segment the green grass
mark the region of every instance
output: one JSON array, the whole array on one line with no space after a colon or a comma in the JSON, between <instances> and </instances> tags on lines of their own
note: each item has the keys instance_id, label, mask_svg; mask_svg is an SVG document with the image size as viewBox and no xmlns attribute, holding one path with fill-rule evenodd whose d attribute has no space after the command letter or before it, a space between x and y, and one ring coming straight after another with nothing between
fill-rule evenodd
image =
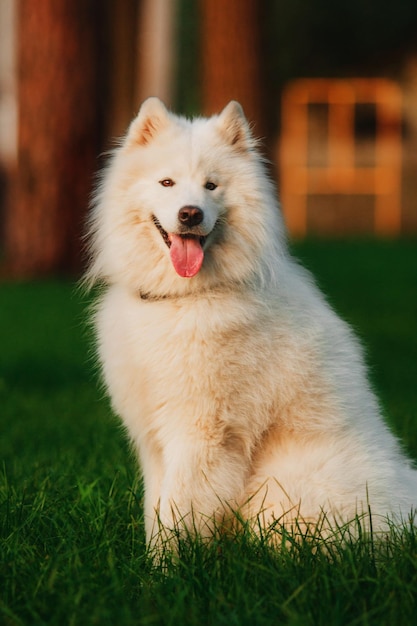
<instances>
[{"instance_id":1,"label":"green grass","mask_svg":"<svg viewBox=\"0 0 417 626\"><path fill-rule=\"evenodd\" d=\"M164 571L149 559L145 547L142 519L141 487L125 438L98 385L90 355L89 337L85 324L85 301L70 283L0 284L0 624L6 626L55 624L97 625L271 625L308 626L413 624L417 613L417 533L412 527L381 545L365 540L326 547L303 542L277 550L241 531L234 539L218 538L208 547L197 541L182 542L178 559L168 562ZM314 274L340 314L354 325L366 345L373 383L380 395L387 417L412 456L417 459L416 373L417 253L415 242L306 242L293 247Z\"/></svg>"}]
</instances>

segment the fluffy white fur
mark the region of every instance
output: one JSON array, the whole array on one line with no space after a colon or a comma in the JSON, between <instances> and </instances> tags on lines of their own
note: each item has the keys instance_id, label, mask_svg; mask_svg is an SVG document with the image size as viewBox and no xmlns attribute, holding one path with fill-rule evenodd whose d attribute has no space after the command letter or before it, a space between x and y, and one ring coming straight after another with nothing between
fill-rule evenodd
<instances>
[{"instance_id":1,"label":"fluffy white fur","mask_svg":"<svg viewBox=\"0 0 417 626\"><path fill-rule=\"evenodd\" d=\"M315 523L324 517L331 523L347 522L371 508L373 527L383 529L387 517L405 520L417 502L417 473L403 456L396 440L381 419L379 407L367 381L360 347L348 326L338 318L316 287L310 275L290 257L275 194L240 106L233 101L217 117L189 120L170 114L157 98L147 99L107 168L98 187L91 219L91 264L86 279L106 285L96 313L98 350L105 381L115 410L121 417L138 452L144 478L147 539L151 542L160 522L169 529L179 522L208 533L213 520L234 509L266 525L277 519L286 524ZM183 206L200 207L205 219L186 233L206 237L202 269L193 278L183 278L174 270L168 246L154 220L168 233L182 233L177 214Z\"/></svg>"}]
</instances>

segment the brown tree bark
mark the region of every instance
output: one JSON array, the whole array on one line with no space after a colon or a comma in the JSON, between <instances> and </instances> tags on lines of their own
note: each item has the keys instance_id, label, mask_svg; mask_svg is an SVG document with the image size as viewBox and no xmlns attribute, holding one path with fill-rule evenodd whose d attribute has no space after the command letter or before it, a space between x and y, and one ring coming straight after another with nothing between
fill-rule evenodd
<instances>
[{"instance_id":1,"label":"brown tree bark","mask_svg":"<svg viewBox=\"0 0 417 626\"><path fill-rule=\"evenodd\" d=\"M262 3L258 0L200 0L201 32L203 110L207 114L218 112L232 99L238 100L242 105L249 120L254 123L255 134L263 136L266 128L264 114L265 110L263 93L261 39L260 23L261 19L260 11Z\"/></svg>"},{"instance_id":2,"label":"brown tree bark","mask_svg":"<svg viewBox=\"0 0 417 626\"><path fill-rule=\"evenodd\" d=\"M94 8L101 5L93 0L78 2L71 0L18 0L18 88L19 108L18 165L5 222L6 266L14 276L25 277L73 271L80 265L80 234L91 188L97 150L97 90L96 79L97 43Z\"/></svg>"}]
</instances>

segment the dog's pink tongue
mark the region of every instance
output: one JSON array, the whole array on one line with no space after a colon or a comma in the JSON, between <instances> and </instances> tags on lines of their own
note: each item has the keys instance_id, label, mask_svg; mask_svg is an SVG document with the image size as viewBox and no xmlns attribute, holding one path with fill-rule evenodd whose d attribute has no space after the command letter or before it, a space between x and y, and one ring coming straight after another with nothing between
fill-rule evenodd
<instances>
[{"instance_id":1,"label":"dog's pink tongue","mask_svg":"<svg viewBox=\"0 0 417 626\"><path fill-rule=\"evenodd\" d=\"M192 277L196 275L200 269L204 258L204 252L198 237L183 237L169 232L169 238L171 242L170 251L171 260L176 271L181 277Z\"/></svg>"}]
</instances>

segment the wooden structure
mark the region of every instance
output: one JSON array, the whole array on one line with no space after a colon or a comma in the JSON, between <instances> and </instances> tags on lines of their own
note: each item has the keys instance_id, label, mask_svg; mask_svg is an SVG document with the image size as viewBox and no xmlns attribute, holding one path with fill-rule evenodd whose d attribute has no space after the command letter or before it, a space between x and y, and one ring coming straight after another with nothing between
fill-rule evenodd
<instances>
[{"instance_id":1,"label":"wooden structure","mask_svg":"<svg viewBox=\"0 0 417 626\"><path fill-rule=\"evenodd\" d=\"M309 196L317 194L367 194L375 197L374 230L377 235L398 235L401 227L401 180L402 160L401 113L402 101L400 88L391 81L383 79L360 79L342 80L320 79L303 79L291 83L284 93L282 103L282 133L280 145L280 186L283 209L289 231L293 236L304 237L308 229L307 201ZM364 104L374 105L375 113L373 164L364 166L357 163L355 125L356 106ZM325 164L316 165L309 162L309 140L311 116L311 105L320 103L327 106L327 130L325 140Z\"/></svg>"}]
</instances>

